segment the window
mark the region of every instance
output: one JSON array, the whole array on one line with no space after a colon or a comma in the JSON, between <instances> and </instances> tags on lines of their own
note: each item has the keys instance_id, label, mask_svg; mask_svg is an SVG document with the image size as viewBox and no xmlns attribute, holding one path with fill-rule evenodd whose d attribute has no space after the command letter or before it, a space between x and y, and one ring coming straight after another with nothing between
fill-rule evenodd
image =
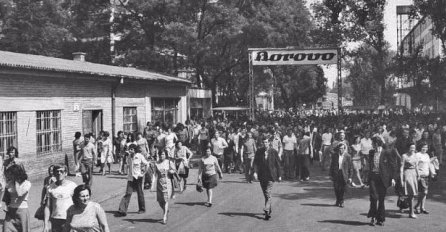
<instances>
[{"instance_id":1,"label":"window","mask_svg":"<svg viewBox=\"0 0 446 232\"><path fill-rule=\"evenodd\" d=\"M17 147L17 113L15 112L0 112L0 153L1 157L4 157L8 148L8 147L13 146Z\"/></svg>"},{"instance_id":2,"label":"window","mask_svg":"<svg viewBox=\"0 0 446 232\"><path fill-rule=\"evenodd\" d=\"M177 102L178 104L178 99L174 98L155 98L153 99L152 100L152 122L158 122L163 123L172 124L176 123L177 119L178 112Z\"/></svg>"},{"instance_id":3,"label":"window","mask_svg":"<svg viewBox=\"0 0 446 232\"><path fill-rule=\"evenodd\" d=\"M126 132L136 132L137 130L137 108L135 107L124 107L123 110L123 131Z\"/></svg>"},{"instance_id":4,"label":"window","mask_svg":"<svg viewBox=\"0 0 446 232\"><path fill-rule=\"evenodd\" d=\"M48 154L62 150L61 127L61 110L54 110L52 111L37 111L37 126L36 130L37 134L37 155Z\"/></svg>"}]
</instances>

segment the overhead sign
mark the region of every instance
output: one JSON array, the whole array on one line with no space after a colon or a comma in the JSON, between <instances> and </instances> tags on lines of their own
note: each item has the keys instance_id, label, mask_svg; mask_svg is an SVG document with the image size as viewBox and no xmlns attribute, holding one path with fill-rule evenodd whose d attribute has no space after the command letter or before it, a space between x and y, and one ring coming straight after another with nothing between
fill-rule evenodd
<instances>
[{"instance_id":1,"label":"overhead sign","mask_svg":"<svg viewBox=\"0 0 446 232\"><path fill-rule=\"evenodd\" d=\"M326 64L336 64L338 60L338 49L305 49L301 50L293 49L278 49L260 48L258 49L250 49L251 55L252 65L303 65Z\"/></svg>"}]
</instances>

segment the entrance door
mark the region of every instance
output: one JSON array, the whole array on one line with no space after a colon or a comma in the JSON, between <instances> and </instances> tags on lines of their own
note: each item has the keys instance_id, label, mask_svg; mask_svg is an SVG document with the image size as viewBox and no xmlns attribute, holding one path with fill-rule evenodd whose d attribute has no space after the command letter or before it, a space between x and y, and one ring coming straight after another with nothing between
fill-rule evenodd
<instances>
[{"instance_id":1,"label":"entrance door","mask_svg":"<svg viewBox=\"0 0 446 232\"><path fill-rule=\"evenodd\" d=\"M96 138L99 134L99 132L103 130L102 125L102 110L83 110L82 117L83 134L92 133L93 133L94 137Z\"/></svg>"}]
</instances>

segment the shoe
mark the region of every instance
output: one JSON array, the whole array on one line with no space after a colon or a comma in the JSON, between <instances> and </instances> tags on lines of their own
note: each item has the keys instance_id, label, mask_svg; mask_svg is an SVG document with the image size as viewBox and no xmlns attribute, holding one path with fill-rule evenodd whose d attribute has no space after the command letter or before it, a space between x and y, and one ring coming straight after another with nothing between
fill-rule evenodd
<instances>
[{"instance_id":1,"label":"shoe","mask_svg":"<svg viewBox=\"0 0 446 232\"><path fill-rule=\"evenodd\" d=\"M409 218L416 219L418 217L414 214L410 215L409 214Z\"/></svg>"},{"instance_id":2,"label":"shoe","mask_svg":"<svg viewBox=\"0 0 446 232\"><path fill-rule=\"evenodd\" d=\"M125 217L127 214L123 212L117 212L115 215L115 217Z\"/></svg>"},{"instance_id":3,"label":"shoe","mask_svg":"<svg viewBox=\"0 0 446 232\"><path fill-rule=\"evenodd\" d=\"M375 226L375 222L374 218L371 218L371 220L369 224L371 226Z\"/></svg>"},{"instance_id":4,"label":"shoe","mask_svg":"<svg viewBox=\"0 0 446 232\"><path fill-rule=\"evenodd\" d=\"M340 204L339 202L339 207L342 208L344 208L344 203L342 201Z\"/></svg>"},{"instance_id":5,"label":"shoe","mask_svg":"<svg viewBox=\"0 0 446 232\"><path fill-rule=\"evenodd\" d=\"M416 214L420 214L420 212L418 208L414 208L414 213ZM400 210L400 212L401 212L401 211Z\"/></svg>"},{"instance_id":6,"label":"shoe","mask_svg":"<svg viewBox=\"0 0 446 232\"><path fill-rule=\"evenodd\" d=\"M309 181L310 179L310 177L308 177L304 179L306 180L304 181Z\"/></svg>"},{"instance_id":7,"label":"shoe","mask_svg":"<svg viewBox=\"0 0 446 232\"><path fill-rule=\"evenodd\" d=\"M339 202L337 202L333 205L335 206L339 206Z\"/></svg>"},{"instance_id":8,"label":"shoe","mask_svg":"<svg viewBox=\"0 0 446 232\"><path fill-rule=\"evenodd\" d=\"M376 225L383 226L384 226L384 222L380 221L378 221L377 220Z\"/></svg>"},{"instance_id":9,"label":"shoe","mask_svg":"<svg viewBox=\"0 0 446 232\"><path fill-rule=\"evenodd\" d=\"M140 210L139 209L138 214L144 214L145 212L145 210Z\"/></svg>"},{"instance_id":10,"label":"shoe","mask_svg":"<svg viewBox=\"0 0 446 232\"><path fill-rule=\"evenodd\" d=\"M423 214L429 214L429 212L424 209L421 209L420 213L421 212Z\"/></svg>"},{"instance_id":11,"label":"shoe","mask_svg":"<svg viewBox=\"0 0 446 232\"><path fill-rule=\"evenodd\" d=\"M204 205L208 207L212 207L212 203L206 202Z\"/></svg>"},{"instance_id":12,"label":"shoe","mask_svg":"<svg viewBox=\"0 0 446 232\"><path fill-rule=\"evenodd\" d=\"M265 218L263 219L268 220L272 217L271 216L270 213L267 211L265 211Z\"/></svg>"}]
</instances>

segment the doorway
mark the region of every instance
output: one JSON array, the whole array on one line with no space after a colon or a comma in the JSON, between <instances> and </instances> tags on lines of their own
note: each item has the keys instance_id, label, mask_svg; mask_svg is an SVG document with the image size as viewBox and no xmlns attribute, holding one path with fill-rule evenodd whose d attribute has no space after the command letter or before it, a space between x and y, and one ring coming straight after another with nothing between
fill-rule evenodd
<instances>
[{"instance_id":1,"label":"doorway","mask_svg":"<svg viewBox=\"0 0 446 232\"><path fill-rule=\"evenodd\" d=\"M88 133L93 133L94 137L96 138L99 134L99 132L103 130L102 123L102 114L103 116L102 110L83 110L82 115L82 123L83 133L84 135Z\"/></svg>"}]
</instances>

